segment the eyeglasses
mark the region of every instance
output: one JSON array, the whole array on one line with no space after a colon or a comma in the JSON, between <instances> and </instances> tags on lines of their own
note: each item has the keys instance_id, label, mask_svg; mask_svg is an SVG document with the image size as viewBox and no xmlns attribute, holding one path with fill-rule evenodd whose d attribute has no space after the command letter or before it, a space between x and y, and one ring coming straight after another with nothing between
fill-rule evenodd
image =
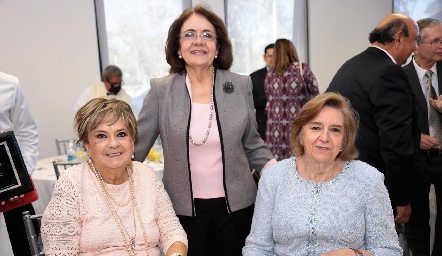
<instances>
[{"instance_id":1,"label":"eyeglasses","mask_svg":"<svg viewBox=\"0 0 442 256\"><path fill-rule=\"evenodd\" d=\"M183 33L178 37L186 41L194 41L197 39L198 35L196 32L190 31L188 31ZM217 40L217 36L215 33L209 32L204 32L199 35L200 36L202 41L215 41Z\"/></svg>"},{"instance_id":2,"label":"eyeglasses","mask_svg":"<svg viewBox=\"0 0 442 256\"><path fill-rule=\"evenodd\" d=\"M425 43L435 47L441 46L442 44L442 40L438 38L439 39L437 39L427 42L420 41L420 43Z\"/></svg>"}]
</instances>

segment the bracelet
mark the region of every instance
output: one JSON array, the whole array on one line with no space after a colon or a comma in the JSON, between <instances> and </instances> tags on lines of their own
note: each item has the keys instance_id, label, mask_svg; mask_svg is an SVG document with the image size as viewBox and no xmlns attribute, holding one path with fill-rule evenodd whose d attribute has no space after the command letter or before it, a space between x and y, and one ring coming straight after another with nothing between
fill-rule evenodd
<instances>
[{"instance_id":1,"label":"bracelet","mask_svg":"<svg viewBox=\"0 0 442 256\"><path fill-rule=\"evenodd\" d=\"M174 253L169 256L183 256L179 253Z\"/></svg>"},{"instance_id":2,"label":"bracelet","mask_svg":"<svg viewBox=\"0 0 442 256\"><path fill-rule=\"evenodd\" d=\"M359 249L353 248L349 248L354 251L356 256L364 256L364 255Z\"/></svg>"}]
</instances>

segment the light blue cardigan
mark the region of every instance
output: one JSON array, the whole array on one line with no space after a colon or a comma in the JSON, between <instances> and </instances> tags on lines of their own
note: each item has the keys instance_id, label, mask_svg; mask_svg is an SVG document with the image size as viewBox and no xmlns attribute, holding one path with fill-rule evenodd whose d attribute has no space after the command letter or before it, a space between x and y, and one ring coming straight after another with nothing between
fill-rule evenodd
<instances>
[{"instance_id":1,"label":"light blue cardigan","mask_svg":"<svg viewBox=\"0 0 442 256\"><path fill-rule=\"evenodd\" d=\"M144 160L159 134L162 140L164 156L164 167L163 182L172 202L177 215L195 216L189 161L189 127L191 116L191 101L185 81L186 73L176 73L165 77L151 80L151 88L144 100L142 108L137 122L139 133L135 148L135 160L140 161ZM214 102L221 144L225 194L228 211L233 212L247 207L255 203L257 188L250 170L251 166L260 172L264 165L274 157L270 152L257 132L257 126L255 118L252 95L252 84L249 76L240 75L224 70L217 70L214 91ZM235 91L229 93L222 89L225 82L232 82Z\"/></svg>"}]
</instances>

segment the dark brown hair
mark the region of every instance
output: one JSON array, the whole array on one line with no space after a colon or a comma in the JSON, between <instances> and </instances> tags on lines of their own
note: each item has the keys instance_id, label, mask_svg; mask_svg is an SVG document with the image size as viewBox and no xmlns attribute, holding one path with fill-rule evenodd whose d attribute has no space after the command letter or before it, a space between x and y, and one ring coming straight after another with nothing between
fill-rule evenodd
<instances>
[{"instance_id":1,"label":"dark brown hair","mask_svg":"<svg viewBox=\"0 0 442 256\"><path fill-rule=\"evenodd\" d=\"M378 42L385 45L394 41L394 35L397 33L402 31L405 37L409 37L409 31L406 18L400 17L402 18L397 18L381 26L377 27L372 31L370 32L369 37L369 42L371 43Z\"/></svg>"},{"instance_id":2,"label":"dark brown hair","mask_svg":"<svg viewBox=\"0 0 442 256\"><path fill-rule=\"evenodd\" d=\"M221 18L214 13L208 6L202 5L197 5L192 9L186 9L172 24L169 29L165 50L167 63L170 65L169 73L180 73L185 71L185 60L178 58L178 52L180 48L180 42L179 37L183 23L192 15L200 15L204 17L214 26L217 39L218 57L214 60L213 65L216 68L227 70L231 67L233 60L232 46L227 33L225 25Z\"/></svg>"},{"instance_id":3,"label":"dark brown hair","mask_svg":"<svg viewBox=\"0 0 442 256\"><path fill-rule=\"evenodd\" d=\"M347 99L338 93L328 92L317 96L305 104L298 114L293 123L291 129L291 146L293 155L303 155L305 152L304 147L301 142L301 133L304 126L317 116L324 107L331 107L341 111L344 119L344 137L342 146L342 150L337 157L344 161L348 161L357 158L358 154L358 151L355 145L355 142L359 126L359 116Z\"/></svg>"},{"instance_id":4,"label":"dark brown hair","mask_svg":"<svg viewBox=\"0 0 442 256\"><path fill-rule=\"evenodd\" d=\"M291 41L286 39L279 39L275 41L274 52L274 57L275 65L274 69L279 75L283 75L285 71L287 71L289 67L289 65L295 62L299 62L299 58L295 47Z\"/></svg>"}]
</instances>

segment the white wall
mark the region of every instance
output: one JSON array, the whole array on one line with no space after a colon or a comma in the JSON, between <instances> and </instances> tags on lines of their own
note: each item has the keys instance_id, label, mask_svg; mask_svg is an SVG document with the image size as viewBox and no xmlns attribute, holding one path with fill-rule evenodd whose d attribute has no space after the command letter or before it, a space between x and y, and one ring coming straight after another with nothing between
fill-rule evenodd
<instances>
[{"instance_id":1,"label":"white wall","mask_svg":"<svg viewBox=\"0 0 442 256\"><path fill-rule=\"evenodd\" d=\"M344 62L367 48L370 44L368 40L369 34L384 16L392 13L392 0L308 0L309 46L309 63L318 81L321 93L326 90L334 75Z\"/></svg>"},{"instance_id":2,"label":"white wall","mask_svg":"<svg viewBox=\"0 0 442 256\"><path fill-rule=\"evenodd\" d=\"M192 6L196 6L198 4L206 4L210 6L213 11L214 12L225 22L226 19L224 18L226 17L225 12L225 7L224 0L192 0Z\"/></svg>"},{"instance_id":3,"label":"white wall","mask_svg":"<svg viewBox=\"0 0 442 256\"><path fill-rule=\"evenodd\" d=\"M84 88L100 80L100 72L93 0L0 0L0 70L19 77L38 126L40 159L56 154L54 140L58 138L69 138L74 136L72 125L73 112L72 107ZM336 71L346 60L368 47L368 35L384 15L391 13L393 0L308 0L309 20L309 45L310 63L319 83L321 92L325 90ZM192 5L202 2L207 2L218 15L224 17L224 0L193 0Z\"/></svg>"},{"instance_id":4,"label":"white wall","mask_svg":"<svg viewBox=\"0 0 442 256\"><path fill-rule=\"evenodd\" d=\"M83 89L89 85L100 81L99 63L93 0L0 0L0 70L18 77L20 80L38 127L40 159L51 156L56 155L55 138L66 139L74 136L72 125L73 111L73 106Z\"/></svg>"}]
</instances>

